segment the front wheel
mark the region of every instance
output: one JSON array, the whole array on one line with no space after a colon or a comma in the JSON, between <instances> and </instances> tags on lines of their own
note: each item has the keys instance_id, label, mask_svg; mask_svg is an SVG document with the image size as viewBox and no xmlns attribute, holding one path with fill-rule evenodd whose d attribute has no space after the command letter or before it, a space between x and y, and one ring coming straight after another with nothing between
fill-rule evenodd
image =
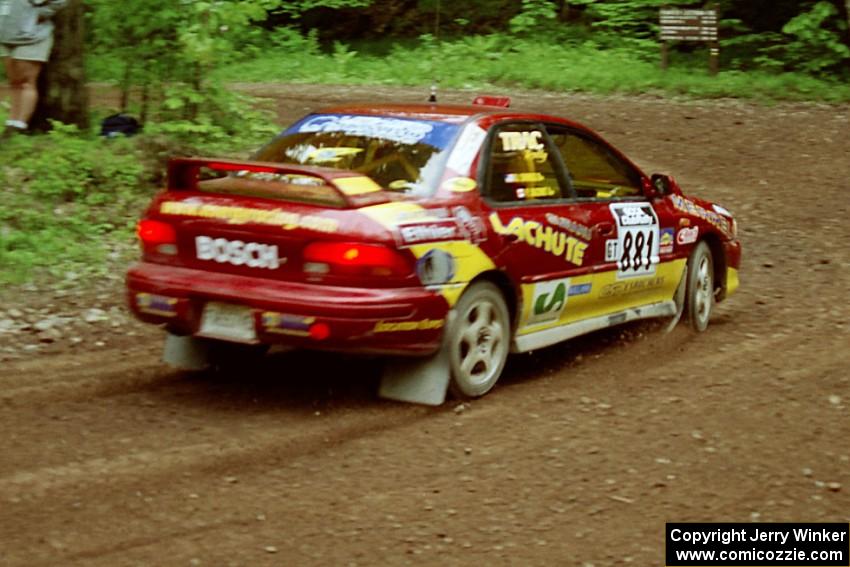
<instances>
[{"instance_id":1,"label":"front wheel","mask_svg":"<svg viewBox=\"0 0 850 567\"><path fill-rule=\"evenodd\" d=\"M698 244L690 255L687 266L687 311L689 323L694 330L701 332L707 329L714 303L714 272L711 252L707 244L703 241Z\"/></svg>"},{"instance_id":2,"label":"front wheel","mask_svg":"<svg viewBox=\"0 0 850 567\"><path fill-rule=\"evenodd\" d=\"M472 285L463 295L455 308L456 315L448 329L448 344L451 373L450 390L457 396L463 398L479 397L490 391L498 380L504 367L508 353L510 336L510 321L507 307L502 292L491 282L479 282Z\"/></svg>"}]
</instances>

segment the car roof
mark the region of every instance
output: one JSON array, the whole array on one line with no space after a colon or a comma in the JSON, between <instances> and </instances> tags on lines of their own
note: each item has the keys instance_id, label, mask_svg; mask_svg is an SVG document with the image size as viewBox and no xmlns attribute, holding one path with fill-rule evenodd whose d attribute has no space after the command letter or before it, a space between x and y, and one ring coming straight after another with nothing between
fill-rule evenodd
<instances>
[{"instance_id":1,"label":"car roof","mask_svg":"<svg viewBox=\"0 0 850 567\"><path fill-rule=\"evenodd\" d=\"M510 119L552 121L575 126L584 129L582 125L566 119L554 116L518 111L512 109L493 106L479 105L425 104L385 104L363 103L339 105L320 109L315 113L328 114L347 114L370 115L444 122L451 123L461 123L475 117L486 117L492 119Z\"/></svg>"}]
</instances>

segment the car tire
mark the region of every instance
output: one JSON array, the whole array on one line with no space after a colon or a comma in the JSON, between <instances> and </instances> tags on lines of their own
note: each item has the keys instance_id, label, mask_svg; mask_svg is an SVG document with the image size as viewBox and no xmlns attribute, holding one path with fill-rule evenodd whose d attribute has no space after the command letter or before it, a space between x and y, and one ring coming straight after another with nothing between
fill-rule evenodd
<instances>
[{"instance_id":1,"label":"car tire","mask_svg":"<svg viewBox=\"0 0 850 567\"><path fill-rule=\"evenodd\" d=\"M714 305L714 271L712 255L708 245L702 240L697 245L692 252L688 260L687 269L687 316L691 328L698 332L702 332L707 328Z\"/></svg>"},{"instance_id":2,"label":"car tire","mask_svg":"<svg viewBox=\"0 0 850 567\"><path fill-rule=\"evenodd\" d=\"M455 307L455 314L447 330L447 344L451 372L450 391L458 398L474 398L484 395L492 389L502 373L508 354L511 329L509 315L503 294L493 283L483 281L474 284L466 290Z\"/></svg>"}]
</instances>

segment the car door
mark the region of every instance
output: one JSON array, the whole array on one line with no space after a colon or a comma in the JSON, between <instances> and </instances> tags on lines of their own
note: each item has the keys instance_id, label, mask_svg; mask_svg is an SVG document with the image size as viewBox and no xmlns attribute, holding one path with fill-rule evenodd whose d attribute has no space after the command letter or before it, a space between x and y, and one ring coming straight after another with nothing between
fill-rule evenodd
<instances>
[{"instance_id":1,"label":"car door","mask_svg":"<svg viewBox=\"0 0 850 567\"><path fill-rule=\"evenodd\" d=\"M674 215L668 206L659 207L648 192L648 183L638 169L605 142L583 131L563 125L548 124L546 128L552 143L565 166L576 198L570 206L575 209L574 216L585 219L593 231L588 253L595 267L591 292L586 299L586 307L573 314L580 318L613 315L612 324L625 319L627 310L662 303L672 299L684 269L684 260L673 259Z\"/></svg>"},{"instance_id":2,"label":"car door","mask_svg":"<svg viewBox=\"0 0 850 567\"><path fill-rule=\"evenodd\" d=\"M604 258L593 247L592 219L588 210L574 206L575 196L557 152L542 123L523 121L511 121L492 126L485 148L480 173L484 212L492 229L502 240L495 260L522 289L522 303L517 326L517 335L523 335L555 327L574 316L569 307L573 299L590 293L592 276Z\"/></svg>"}]
</instances>

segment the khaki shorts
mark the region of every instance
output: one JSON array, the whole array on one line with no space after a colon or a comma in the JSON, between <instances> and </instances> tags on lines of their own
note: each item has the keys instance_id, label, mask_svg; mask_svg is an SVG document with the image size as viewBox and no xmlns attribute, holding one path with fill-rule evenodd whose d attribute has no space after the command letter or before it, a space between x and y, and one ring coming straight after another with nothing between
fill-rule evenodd
<instances>
[{"instance_id":1,"label":"khaki shorts","mask_svg":"<svg viewBox=\"0 0 850 567\"><path fill-rule=\"evenodd\" d=\"M23 60L45 62L48 60L53 44L53 36L49 37L37 43L25 45L18 45L0 44L0 57L8 57L19 60Z\"/></svg>"}]
</instances>

